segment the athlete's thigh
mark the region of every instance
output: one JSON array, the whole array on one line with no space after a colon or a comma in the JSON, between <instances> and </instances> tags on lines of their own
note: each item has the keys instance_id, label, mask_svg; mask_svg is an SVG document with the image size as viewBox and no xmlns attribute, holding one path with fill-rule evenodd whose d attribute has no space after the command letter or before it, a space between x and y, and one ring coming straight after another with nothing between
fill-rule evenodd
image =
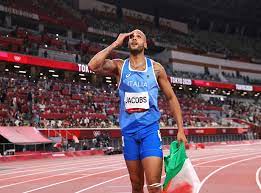
<instances>
[{"instance_id":1,"label":"athlete's thigh","mask_svg":"<svg viewBox=\"0 0 261 193\"><path fill-rule=\"evenodd\" d=\"M134 135L130 136L129 135L125 135L124 137L123 135L123 148L125 161L127 166L131 182L133 191L136 192L143 192L144 180L144 172L140 158L140 153L139 155L140 149L140 143L136 141L135 137Z\"/></svg>"},{"instance_id":2,"label":"athlete's thigh","mask_svg":"<svg viewBox=\"0 0 261 193\"><path fill-rule=\"evenodd\" d=\"M163 156L160 132L156 130L149 133L142 139L141 151L142 163L144 169L147 182L148 186L149 185L162 182L161 181L162 167L163 162L162 158Z\"/></svg>"},{"instance_id":3,"label":"athlete's thigh","mask_svg":"<svg viewBox=\"0 0 261 193\"><path fill-rule=\"evenodd\" d=\"M132 182L132 185L136 184L137 185L143 188L144 182L144 172L142 164L140 160L127 160L125 161L127 166L131 182Z\"/></svg>"},{"instance_id":4,"label":"athlete's thigh","mask_svg":"<svg viewBox=\"0 0 261 193\"><path fill-rule=\"evenodd\" d=\"M137 142L134 135L133 136L125 135L123 136L122 137L123 151L124 157L126 161L136 160L140 160L140 143Z\"/></svg>"},{"instance_id":5,"label":"athlete's thigh","mask_svg":"<svg viewBox=\"0 0 261 193\"><path fill-rule=\"evenodd\" d=\"M161 157L157 157L151 156L152 157L147 157L142 160L142 163L146 178L147 184L148 185L156 184L161 182L161 178L162 172L163 161Z\"/></svg>"},{"instance_id":6,"label":"athlete's thigh","mask_svg":"<svg viewBox=\"0 0 261 193\"><path fill-rule=\"evenodd\" d=\"M160 132L161 131L157 130L155 131L151 131L147 133L144 133L143 136L141 140L140 150L140 154L141 160L145 159L147 157L157 157L162 158L163 156L162 146L162 142Z\"/></svg>"}]
</instances>

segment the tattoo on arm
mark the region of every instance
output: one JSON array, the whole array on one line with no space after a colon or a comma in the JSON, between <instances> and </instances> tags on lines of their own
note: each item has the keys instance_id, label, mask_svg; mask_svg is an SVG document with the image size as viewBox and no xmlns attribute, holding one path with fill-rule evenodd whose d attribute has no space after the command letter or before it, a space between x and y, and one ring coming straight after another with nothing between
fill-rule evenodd
<instances>
[{"instance_id":1,"label":"tattoo on arm","mask_svg":"<svg viewBox=\"0 0 261 193\"><path fill-rule=\"evenodd\" d=\"M159 75L161 71L165 71L163 67L160 63L154 63L154 72L157 79L158 79Z\"/></svg>"},{"instance_id":2,"label":"tattoo on arm","mask_svg":"<svg viewBox=\"0 0 261 193\"><path fill-rule=\"evenodd\" d=\"M119 63L123 62L119 59L112 60L106 59L105 61L100 67L98 71L98 73L106 75L117 75L118 71L117 72L118 68L119 67L117 67Z\"/></svg>"}]
</instances>

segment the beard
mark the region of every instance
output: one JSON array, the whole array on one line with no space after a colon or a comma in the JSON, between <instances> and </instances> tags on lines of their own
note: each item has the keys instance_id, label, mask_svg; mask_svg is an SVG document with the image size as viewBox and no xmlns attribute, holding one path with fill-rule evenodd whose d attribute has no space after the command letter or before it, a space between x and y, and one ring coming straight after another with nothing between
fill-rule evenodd
<instances>
[{"instance_id":1,"label":"beard","mask_svg":"<svg viewBox=\"0 0 261 193\"><path fill-rule=\"evenodd\" d=\"M134 48L134 49L130 47L129 48L131 55L135 55L134 56L139 54L143 52L144 48L139 46L138 48Z\"/></svg>"}]
</instances>

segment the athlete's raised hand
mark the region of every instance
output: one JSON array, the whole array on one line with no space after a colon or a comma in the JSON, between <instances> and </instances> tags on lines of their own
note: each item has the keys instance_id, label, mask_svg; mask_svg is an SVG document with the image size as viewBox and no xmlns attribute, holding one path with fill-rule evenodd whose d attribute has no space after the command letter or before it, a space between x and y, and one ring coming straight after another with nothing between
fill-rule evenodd
<instances>
[{"instance_id":1,"label":"athlete's raised hand","mask_svg":"<svg viewBox=\"0 0 261 193\"><path fill-rule=\"evenodd\" d=\"M114 49L120 47L123 43L125 39L134 33L134 31L127 33L120 33L116 40L109 46L104 49L98 53L89 61L88 65L89 69L90 69L95 72L98 73L109 75L114 75L118 73L117 70L118 63L123 63L123 61L116 60L112 60L106 59L111 53Z\"/></svg>"},{"instance_id":2,"label":"athlete's raised hand","mask_svg":"<svg viewBox=\"0 0 261 193\"><path fill-rule=\"evenodd\" d=\"M120 33L119 35L113 44L114 46L118 48L119 47L122 45L125 39L126 38L133 34L134 32L133 30L132 32L126 33Z\"/></svg>"}]
</instances>

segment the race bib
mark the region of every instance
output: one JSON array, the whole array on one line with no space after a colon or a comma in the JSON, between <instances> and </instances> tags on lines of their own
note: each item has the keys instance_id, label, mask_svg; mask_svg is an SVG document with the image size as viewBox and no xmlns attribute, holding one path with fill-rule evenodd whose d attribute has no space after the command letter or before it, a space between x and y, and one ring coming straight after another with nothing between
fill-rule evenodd
<instances>
[{"instance_id":1,"label":"race bib","mask_svg":"<svg viewBox=\"0 0 261 193\"><path fill-rule=\"evenodd\" d=\"M125 96L124 100L125 104L125 108L128 113L141 112L147 111L149 108L149 97L148 92L144 92L134 93L125 92Z\"/></svg>"}]
</instances>

